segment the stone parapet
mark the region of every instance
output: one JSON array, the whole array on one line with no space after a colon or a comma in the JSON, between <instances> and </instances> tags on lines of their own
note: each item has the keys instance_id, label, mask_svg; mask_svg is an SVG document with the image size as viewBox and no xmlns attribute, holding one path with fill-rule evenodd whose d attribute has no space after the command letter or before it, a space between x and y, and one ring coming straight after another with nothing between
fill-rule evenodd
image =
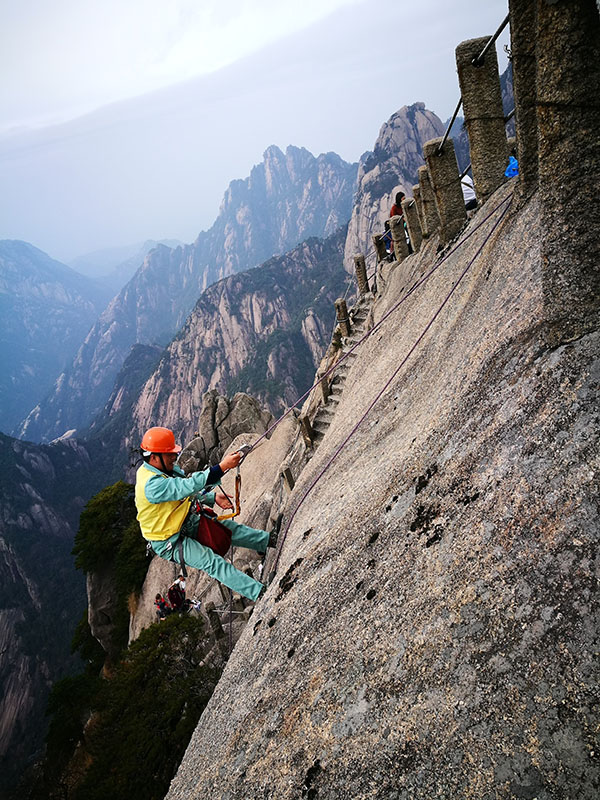
<instances>
[{"instance_id":1,"label":"stone parapet","mask_svg":"<svg viewBox=\"0 0 600 800\"><path fill-rule=\"evenodd\" d=\"M420 186L419 199L419 207L422 235L423 239L429 238L440 229L440 220L435 201L430 175L426 165L418 168L419 188Z\"/></svg>"},{"instance_id":2,"label":"stone parapet","mask_svg":"<svg viewBox=\"0 0 600 800\"><path fill-rule=\"evenodd\" d=\"M414 199L406 199L402 201L402 206L410 240L413 252L418 252L421 246L422 238L421 228L416 203Z\"/></svg>"},{"instance_id":3,"label":"stone parapet","mask_svg":"<svg viewBox=\"0 0 600 800\"><path fill-rule=\"evenodd\" d=\"M505 126L497 58L495 47L490 47L482 60L477 59L491 37L487 36L462 42L456 49L456 60L466 128L469 139L473 179L478 202L483 203L504 181L504 173L508 159Z\"/></svg>"},{"instance_id":4,"label":"stone parapet","mask_svg":"<svg viewBox=\"0 0 600 800\"><path fill-rule=\"evenodd\" d=\"M358 289L360 295L365 295L370 291L366 267L365 257L361 253L354 256L355 271L357 279Z\"/></svg>"},{"instance_id":5,"label":"stone parapet","mask_svg":"<svg viewBox=\"0 0 600 800\"><path fill-rule=\"evenodd\" d=\"M436 206L440 221L440 235L443 244L449 242L460 232L467 218L453 143L451 139L447 139L441 151L440 146L443 138L436 138L425 143L423 151L431 181Z\"/></svg>"},{"instance_id":6,"label":"stone parapet","mask_svg":"<svg viewBox=\"0 0 600 800\"><path fill-rule=\"evenodd\" d=\"M403 217L398 215L390 218L389 223L393 241L395 258L399 262L403 261L409 254L404 225Z\"/></svg>"}]
</instances>

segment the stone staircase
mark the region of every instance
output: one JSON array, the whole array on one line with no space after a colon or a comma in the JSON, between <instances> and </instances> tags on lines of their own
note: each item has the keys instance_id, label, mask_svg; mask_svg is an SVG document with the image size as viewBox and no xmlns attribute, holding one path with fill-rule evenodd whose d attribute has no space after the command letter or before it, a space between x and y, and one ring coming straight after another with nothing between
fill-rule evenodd
<instances>
[{"instance_id":1,"label":"stone staircase","mask_svg":"<svg viewBox=\"0 0 600 800\"><path fill-rule=\"evenodd\" d=\"M317 447L323 439L335 415L345 384L347 376L359 351L358 347L338 366L332 374L327 402L320 407L312 423L313 435L313 446ZM369 294L361 296L350 312L351 335L342 339L342 352L346 353L365 335L367 322L373 299L373 295Z\"/></svg>"}]
</instances>

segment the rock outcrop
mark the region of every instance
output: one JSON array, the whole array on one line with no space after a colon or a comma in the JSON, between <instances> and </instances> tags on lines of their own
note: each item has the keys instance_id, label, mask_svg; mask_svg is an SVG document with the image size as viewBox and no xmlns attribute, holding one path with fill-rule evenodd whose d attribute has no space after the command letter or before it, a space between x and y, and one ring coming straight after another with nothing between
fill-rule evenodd
<instances>
[{"instance_id":1,"label":"rock outcrop","mask_svg":"<svg viewBox=\"0 0 600 800\"><path fill-rule=\"evenodd\" d=\"M382 127L372 152L366 153L360 158L357 181L357 190L345 247L345 262L347 270L352 264L353 256L358 253L365 255L373 250L372 234L381 232L394 200L395 193L400 190L412 197L412 187L417 181L417 170L423 163L422 147L425 141L443 135L444 125L434 113L426 109L424 103L420 102L409 106L404 106L391 117Z\"/></svg>"},{"instance_id":2,"label":"rock outcrop","mask_svg":"<svg viewBox=\"0 0 600 800\"><path fill-rule=\"evenodd\" d=\"M0 429L9 435L23 417L24 411L43 398L51 388L55 380L72 358L83 339L110 298L109 290L78 273L26 242L3 240L0 244L0 357L3 366L0 378Z\"/></svg>"},{"instance_id":3,"label":"rock outcrop","mask_svg":"<svg viewBox=\"0 0 600 800\"><path fill-rule=\"evenodd\" d=\"M210 390L202 397L202 406L193 440L187 443L178 460L179 465L187 474L215 464L222 458L233 441L241 434L249 433L264 434L274 419L268 411L264 411L256 399L244 393L238 393L231 399L218 394L216 390Z\"/></svg>"},{"instance_id":4,"label":"rock outcrop","mask_svg":"<svg viewBox=\"0 0 600 800\"><path fill-rule=\"evenodd\" d=\"M275 258L256 269L232 276L212 286L203 293L185 325L167 349L156 369L143 387L132 413L131 443L137 440L151 422L174 428L182 440L189 440L198 426L205 392L211 388L230 396L237 391L249 393L276 412L291 403L311 384L314 371L330 336L334 300L342 290L346 276L342 265L345 234L344 227L326 240L310 239L283 257Z\"/></svg>"},{"instance_id":5,"label":"rock outcrop","mask_svg":"<svg viewBox=\"0 0 600 800\"><path fill-rule=\"evenodd\" d=\"M135 343L165 345L182 326L202 291L221 277L256 266L272 256L286 252L310 236L328 236L350 217L357 165L347 163L331 152L314 158L306 149L288 147L285 154L273 146L264 153L264 161L253 169L249 178L232 182L226 193L217 219L210 230L201 233L193 244L173 249L160 245L149 253L133 278L111 302L87 336L72 362L60 376L50 394L30 412L19 429L19 435L29 439L46 441L88 424L102 409L112 389L114 380L131 348Z\"/></svg>"},{"instance_id":6,"label":"rock outcrop","mask_svg":"<svg viewBox=\"0 0 600 800\"><path fill-rule=\"evenodd\" d=\"M0 692L3 701L0 707L0 769L2 790L7 789L42 746L47 721L44 712L50 685L76 665L70 653L70 644L74 629L85 607L85 586L82 576L75 571L71 551L78 519L88 492L94 490L90 456L85 446L73 440L40 447L0 435L0 453L4 468L1 496L0 535Z\"/></svg>"},{"instance_id":7,"label":"rock outcrop","mask_svg":"<svg viewBox=\"0 0 600 800\"><path fill-rule=\"evenodd\" d=\"M373 306L374 324L406 298L361 347L350 369L335 418L312 458L299 476L284 517L284 540L275 580L257 606L202 717L168 796L169 800L205 797L256 798L527 797L596 797L599 778L594 732L597 719L597 536L600 522L596 488L599 453L597 403L600 345L598 330L549 348L542 334L547 308L541 254L539 197L509 207L512 185L501 187L470 222L463 237L421 287L406 294L438 261L436 235L418 254L387 268L386 287Z\"/></svg>"}]
</instances>

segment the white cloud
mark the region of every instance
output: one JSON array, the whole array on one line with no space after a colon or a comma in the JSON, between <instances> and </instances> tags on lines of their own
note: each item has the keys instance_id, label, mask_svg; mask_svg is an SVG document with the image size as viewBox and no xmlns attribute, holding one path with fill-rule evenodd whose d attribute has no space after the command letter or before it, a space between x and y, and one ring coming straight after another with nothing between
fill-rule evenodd
<instances>
[{"instance_id":1,"label":"white cloud","mask_svg":"<svg viewBox=\"0 0 600 800\"><path fill-rule=\"evenodd\" d=\"M84 0L20 0L4 8L0 50L0 73L10 78L0 84L0 129L21 123L50 122L68 118L116 100L137 95L186 79L211 72L254 52L288 34L301 29L341 7L355 4L360 0L305 0L301 3L279 2L275 0L239 0L235 4L225 5L217 0Z\"/></svg>"}]
</instances>

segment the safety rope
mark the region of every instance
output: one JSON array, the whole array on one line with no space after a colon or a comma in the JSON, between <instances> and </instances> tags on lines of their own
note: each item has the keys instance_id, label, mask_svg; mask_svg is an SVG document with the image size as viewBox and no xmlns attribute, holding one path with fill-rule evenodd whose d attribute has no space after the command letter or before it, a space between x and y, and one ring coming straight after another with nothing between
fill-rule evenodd
<instances>
[{"instance_id":1,"label":"safety rope","mask_svg":"<svg viewBox=\"0 0 600 800\"><path fill-rule=\"evenodd\" d=\"M311 387L303 394L276 420L266 430L252 445L252 450L263 440L269 436L282 421L320 385L322 380L327 377L339 367L354 351L385 322L388 317L392 314L445 263L448 258L477 232L480 227L499 209L494 209L476 225L456 244L445 254L437 264L409 289L407 293L368 331L343 354L331 367L327 369ZM497 207L501 208L503 204L509 204L510 196Z\"/></svg>"},{"instance_id":2,"label":"safety rope","mask_svg":"<svg viewBox=\"0 0 600 800\"><path fill-rule=\"evenodd\" d=\"M272 570L273 576L276 572L280 556L287 534L296 515L303 503L345 446L358 429L378 401L404 366L433 325L436 320L451 298L492 235L504 218L510 207L511 196L496 208L492 214L504 206L501 214L457 280L416 341L377 395L322 469L306 490L288 520L283 534L280 538L276 556ZM467 240L465 236L460 244ZM490 215L485 219L489 219Z\"/></svg>"}]
</instances>

